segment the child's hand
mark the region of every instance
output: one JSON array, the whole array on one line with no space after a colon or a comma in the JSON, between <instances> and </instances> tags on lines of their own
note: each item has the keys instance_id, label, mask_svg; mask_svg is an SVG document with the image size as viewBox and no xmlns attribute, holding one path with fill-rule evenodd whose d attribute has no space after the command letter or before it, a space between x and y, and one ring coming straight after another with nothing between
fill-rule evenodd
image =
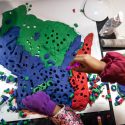
<instances>
[{"instance_id":1,"label":"child's hand","mask_svg":"<svg viewBox=\"0 0 125 125\"><path fill-rule=\"evenodd\" d=\"M92 73L96 73L100 74L103 70L106 65L106 63L102 61L100 61L93 57L88 54L84 54L80 55L77 55L71 63L71 66L73 66L76 62L80 64L80 66L72 68L72 69L77 71L80 72Z\"/></svg>"}]
</instances>

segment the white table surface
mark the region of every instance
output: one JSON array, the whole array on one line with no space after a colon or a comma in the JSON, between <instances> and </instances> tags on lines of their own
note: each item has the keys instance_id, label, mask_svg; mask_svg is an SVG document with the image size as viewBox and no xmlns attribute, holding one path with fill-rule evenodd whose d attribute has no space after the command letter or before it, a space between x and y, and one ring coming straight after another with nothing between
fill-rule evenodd
<instances>
[{"instance_id":1,"label":"white table surface","mask_svg":"<svg viewBox=\"0 0 125 125\"><path fill-rule=\"evenodd\" d=\"M86 18L79 10L83 8L84 0L7 0L9 1L4 0L0 0L0 13L4 12L4 11L12 9L21 4L24 3L28 2L32 4L33 6L31 11L29 12L35 15L39 18L46 20L50 20L63 22L73 27L74 23L76 23L79 25L78 28L75 28L77 32L81 35L83 40L87 34L91 32L94 33L94 37L92 49L92 56L97 57L95 58L100 59L101 57L100 49L98 40L98 36L97 32L96 23ZM89 112L109 110L109 102L102 98L99 98L92 107L87 106L86 110L82 112ZM19 118L17 114L13 113L9 114L5 114L5 111L1 109L0 112L0 119L4 117L7 121L16 120L20 119ZM118 118L120 119L117 114L118 114L116 109L114 109L115 114L116 118L117 125L119 125ZM112 1L114 2L113 5L115 8L114 9L118 7L116 7L118 0L112 0L110 1L111 3L111 5L112 3ZM121 28L119 31L120 34L125 35L121 32L123 32L123 27L121 27ZM110 15L112 16L114 13L117 14L117 9L116 11L112 11ZM2 15L0 15L0 25L2 21ZM73 14L72 9L76 9L76 13L74 13ZM119 112L121 112L123 111L122 107L120 110L119 108ZM120 0L118 1L122 1L122 3L124 3L124 0ZM104 94L106 94L106 91L104 91ZM2 69L0 66L0 70ZM125 113L124 115L121 116L125 116ZM35 116L37 117L39 117L40 116ZM35 117L34 116L30 116L33 117ZM120 114L119 116L121 117ZM125 123L124 120L123 122ZM122 5L123 8L123 4ZM11 114L11 118L10 116ZM122 118L121 120L123 120ZM8 71L7 72L8 74Z\"/></svg>"}]
</instances>

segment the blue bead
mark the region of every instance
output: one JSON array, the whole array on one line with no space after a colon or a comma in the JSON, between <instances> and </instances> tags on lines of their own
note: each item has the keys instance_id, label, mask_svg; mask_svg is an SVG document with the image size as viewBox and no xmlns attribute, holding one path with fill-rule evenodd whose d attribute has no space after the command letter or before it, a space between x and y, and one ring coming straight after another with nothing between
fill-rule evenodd
<instances>
[{"instance_id":1,"label":"blue bead","mask_svg":"<svg viewBox=\"0 0 125 125\"><path fill-rule=\"evenodd\" d=\"M35 32L34 35L34 37L33 37L36 42L40 37L40 33L39 32Z\"/></svg>"},{"instance_id":2,"label":"blue bead","mask_svg":"<svg viewBox=\"0 0 125 125\"><path fill-rule=\"evenodd\" d=\"M10 25L12 21L11 20L11 19L9 19L4 22L8 25L9 23Z\"/></svg>"},{"instance_id":3,"label":"blue bead","mask_svg":"<svg viewBox=\"0 0 125 125\"><path fill-rule=\"evenodd\" d=\"M50 56L48 53L44 55L44 59L48 59Z\"/></svg>"}]
</instances>

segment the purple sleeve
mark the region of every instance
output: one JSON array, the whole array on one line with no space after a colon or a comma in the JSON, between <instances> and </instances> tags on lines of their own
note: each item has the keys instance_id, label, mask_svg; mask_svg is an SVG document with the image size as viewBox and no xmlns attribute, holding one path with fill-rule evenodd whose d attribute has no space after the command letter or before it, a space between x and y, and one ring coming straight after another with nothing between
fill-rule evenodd
<instances>
[{"instance_id":1,"label":"purple sleeve","mask_svg":"<svg viewBox=\"0 0 125 125\"><path fill-rule=\"evenodd\" d=\"M100 75L102 82L113 82L111 83L118 82L120 84L125 85L125 57L119 53L115 52L108 52L104 58L103 57L102 61L106 62L106 66Z\"/></svg>"},{"instance_id":2,"label":"purple sleeve","mask_svg":"<svg viewBox=\"0 0 125 125\"><path fill-rule=\"evenodd\" d=\"M48 95L44 92L40 91L36 93L28 96L22 100L23 104L25 105L28 110L37 112L48 116L53 116L53 113L56 106L55 102L54 102L50 99L49 95Z\"/></svg>"}]
</instances>

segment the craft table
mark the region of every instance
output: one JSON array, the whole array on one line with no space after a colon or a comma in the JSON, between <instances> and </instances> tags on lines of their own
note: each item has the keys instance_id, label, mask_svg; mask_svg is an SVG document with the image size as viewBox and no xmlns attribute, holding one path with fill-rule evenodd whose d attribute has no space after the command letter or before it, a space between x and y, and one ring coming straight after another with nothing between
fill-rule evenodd
<instances>
[{"instance_id":1,"label":"craft table","mask_svg":"<svg viewBox=\"0 0 125 125\"><path fill-rule=\"evenodd\" d=\"M96 22L90 20L85 17L83 13L80 12L81 9L83 9L83 7L85 0L61 0L12 0L0 0L0 26L2 22L2 13L8 10L10 10L18 6L27 2L31 4L32 4L32 9L30 12L30 13L35 15L39 18L45 20L49 20L62 22L67 24L72 27L74 27L77 32L82 36L82 41L88 33L94 33L94 37L92 49L92 56L96 57L97 59L101 59L101 52L99 43L98 34L96 23ZM89 113L93 112L110 111L110 105L108 101L100 96L93 105L94 106L90 107L89 104L86 109L83 111L77 113ZM12 113L12 112L8 114L5 109L6 109L6 106L5 106L1 108L0 113L0 119L3 118L7 121L14 121L22 119L20 118L19 118L17 113ZM120 113L125 113L125 112L122 112L125 103L123 104L117 108L114 108L113 106L116 121L117 125L122 124L120 123L125 123L124 118L123 120L122 116L125 116L125 114L119 114L120 117L118 117L118 112L117 114L118 110ZM31 115L27 118L31 119L32 118L41 118L45 116L35 115ZM1 70L5 71L8 75L9 74L11 73L5 69L1 66L0 69ZM102 94L106 95L107 93L107 89L105 86ZM3 83L3 89L6 88L6 83ZM73 26L76 22L78 25L78 27ZM0 94L2 93L2 89L0 89ZM115 0L116 4L114 5L117 5L117 0ZM75 13L74 14L73 9L75 9ZM111 16L114 14L112 13L109 15ZM122 28L118 30L124 31L122 30ZM111 1L110 5L112 3ZM121 119L121 120L118 119L122 118ZM11 114L11 118L10 116Z\"/></svg>"}]
</instances>

